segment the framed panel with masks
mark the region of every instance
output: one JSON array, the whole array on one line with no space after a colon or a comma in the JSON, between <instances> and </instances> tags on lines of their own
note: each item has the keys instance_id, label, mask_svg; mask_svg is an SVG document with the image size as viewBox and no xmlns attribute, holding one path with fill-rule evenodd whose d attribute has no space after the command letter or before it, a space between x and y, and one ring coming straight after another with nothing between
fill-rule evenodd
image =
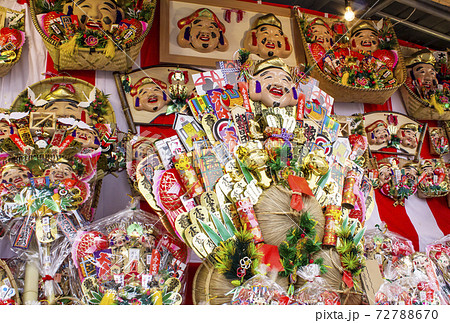
<instances>
[{"instance_id":1,"label":"framed panel with masks","mask_svg":"<svg viewBox=\"0 0 450 323\"><path fill-rule=\"evenodd\" d=\"M370 151L373 153L384 153L392 155L400 155L413 156L417 161L426 131L427 123L421 123L401 113L389 112L373 112L364 114L364 126L368 141Z\"/></svg>"},{"instance_id":2,"label":"framed panel with masks","mask_svg":"<svg viewBox=\"0 0 450 323\"><path fill-rule=\"evenodd\" d=\"M259 60L275 57L280 57L290 66L297 65L296 50L293 33L294 25L290 9L266 5L236 1L230 1L225 4L218 0L184 0L180 1L164 0L161 3L160 52L160 62L182 63L200 66L216 67L216 61L232 60L239 49L244 48L250 51L254 59Z\"/></svg>"},{"instance_id":3,"label":"framed panel with masks","mask_svg":"<svg viewBox=\"0 0 450 323\"><path fill-rule=\"evenodd\" d=\"M195 92L195 87L193 83L192 74L200 73L200 70L183 65L170 65L166 64L153 66L133 71L129 73L115 73L115 79L122 105L129 127L135 132L135 124L148 124L160 114L169 114L175 112L185 112L188 108L186 102Z\"/></svg>"}]
</instances>

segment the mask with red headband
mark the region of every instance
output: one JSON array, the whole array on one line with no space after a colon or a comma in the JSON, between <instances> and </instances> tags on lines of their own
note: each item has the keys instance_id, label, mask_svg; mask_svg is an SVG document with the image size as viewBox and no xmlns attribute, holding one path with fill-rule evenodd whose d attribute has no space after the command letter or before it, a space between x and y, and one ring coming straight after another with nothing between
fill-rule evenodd
<instances>
[{"instance_id":1,"label":"mask with red headband","mask_svg":"<svg viewBox=\"0 0 450 323\"><path fill-rule=\"evenodd\" d=\"M180 31L177 38L177 42L180 47L187 48L191 48L198 52L209 53L216 50L221 51L226 51L229 45L227 39L224 34L225 32L225 26L212 11L206 8L200 8L190 15L178 21L178 27Z\"/></svg>"},{"instance_id":2,"label":"mask with red headband","mask_svg":"<svg viewBox=\"0 0 450 323\"><path fill-rule=\"evenodd\" d=\"M170 100L166 92L168 86L163 82L157 79L148 77L143 77L136 82L131 89L130 94L134 99L134 108L138 111L157 112L163 109L170 101Z\"/></svg>"}]
</instances>

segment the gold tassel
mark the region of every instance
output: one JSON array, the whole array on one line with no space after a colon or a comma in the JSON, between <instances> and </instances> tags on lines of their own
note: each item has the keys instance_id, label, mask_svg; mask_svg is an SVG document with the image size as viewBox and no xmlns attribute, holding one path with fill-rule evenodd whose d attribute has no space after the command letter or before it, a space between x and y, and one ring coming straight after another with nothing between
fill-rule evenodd
<instances>
[{"instance_id":1,"label":"gold tassel","mask_svg":"<svg viewBox=\"0 0 450 323\"><path fill-rule=\"evenodd\" d=\"M437 102L436 97L435 95L432 95L430 99L430 104L436 109L440 116L441 115L444 113L444 109L442 105L441 104Z\"/></svg>"},{"instance_id":2,"label":"gold tassel","mask_svg":"<svg viewBox=\"0 0 450 323\"><path fill-rule=\"evenodd\" d=\"M115 293L111 291L107 291L104 295L100 303L100 305L114 305L115 303Z\"/></svg>"},{"instance_id":3,"label":"gold tassel","mask_svg":"<svg viewBox=\"0 0 450 323\"><path fill-rule=\"evenodd\" d=\"M344 85L347 85L349 76L349 73L347 72L345 72L342 77L341 79L341 83Z\"/></svg>"},{"instance_id":4,"label":"gold tassel","mask_svg":"<svg viewBox=\"0 0 450 323\"><path fill-rule=\"evenodd\" d=\"M108 39L105 48L105 57L113 59L115 56L115 46L111 39Z\"/></svg>"},{"instance_id":5,"label":"gold tassel","mask_svg":"<svg viewBox=\"0 0 450 323\"><path fill-rule=\"evenodd\" d=\"M69 41L65 43L60 46L60 51L64 56L68 56L70 57L76 55L77 53L76 37L74 35Z\"/></svg>"},{"instance_id":6,"label":"gold tassel","mask_svg":"<svg viewBox=\"0 0 450 323\"><path fill-rule=\"evenodd\" d=\"M162 300L162 293L161 291L157 291L153 294L152 294L151 298L155 306L156 305L163 305Z\"/></svg>"}]
</instances>

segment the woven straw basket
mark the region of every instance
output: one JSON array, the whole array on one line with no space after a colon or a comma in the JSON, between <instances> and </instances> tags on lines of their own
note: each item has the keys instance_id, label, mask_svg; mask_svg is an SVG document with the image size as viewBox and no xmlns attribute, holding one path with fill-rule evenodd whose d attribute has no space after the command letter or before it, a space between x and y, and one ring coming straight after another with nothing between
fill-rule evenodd
<instances>
[{"instance_id":1,"label":"woven straw basket","mask_svg":"<svg viewBox=\"0 0 450 323\"><path fill-rule=\"evenodd\" d=\"M21 56L22 52L22 48L20 48L15 59L13 61L6 63L0 65L0 77L3 77L9 73L12 68L19 60Z\"/></svg>"},{"instance_id":2,"label":"woven straw basket","mask_svg":"<svg viewBox=\"0 0 450 323\"><path fill-rule=\"evenodd\" d=\"M439 114L437 110L429 103L423 100L418 96L409 88L404 84L400 89L401 94L408 114L409 115L419 120L450 120L450 111Z\"/></svg>"},{"instance_id":3,"label":"woven straw basket","mask_svg":"<svg viewBox=\"0 0 450 323\"><path fill-rule=\"evenodd\" d=\"M45 79L28 87L36 94L36 98L40 93L42 99L45 95L49 93L53 85L59 83L72 84L76 91L80 93L84 92L88 96L94 86L90 83L86 81L76 78L68 76L58 76ZM107 123L116 123L114 111L110 103L109 103L107 107L108 112L103 116ZM15 99L11 106L11 111L16 111L19 107L19 98L25 95L26 96L28 92L26 87Z\"/></svg>"},{"instance_id":4,"label":"woven straw basket","mask_svg":"<svg viewBox=\"0 0 450 323\"><path fill-rule=\"evenodd\" d=\"M357 102L373 104L384 104L402 85L406 79L406 70L404 60L399 47L395 48L398 54L398 62L394 72L394 74L397 80L397 85L384 89L372 89L374 88L365 89L344 85L333 80L327 75L317 66L315 61L309 48L302 30L300 22L300 18L295 9L294 13L299 27L295 29L301 39L301 46L299 46L299 58L302 63L312 66L316 66L312 70L312 76L319 81L320 88L333 97L336 102ZM396 41L396 36L393 31L393 36Z\"/></svg>"},{"instance_id":5,"label":"woven straw basket","mask_svg":"<svg viewBox=\"0 0 450 323\"><path fill-rule=\"evenodd\" d=\"M8 279L9 279L11 286L15 291L14 300L16 305L20 305L21 303L20 296L19 298L19 293L16 282L12 273L9 267L6 263L6 262L0 259L0 269L4 270Z\"/></svg>"},{"instance_id":6,"label":"woven straw basket","mask_svg":"<svg viewBox=\"0 0 450 323\"><path fill-rule=\"evenodd\" d=\"M17 53L16 58L10 62L0 64L0 77L2 77L8 74L12 68L20 59L22 52L23 46L22 46ZM25 14L25 10L20 11Z\"/></svg>"},{"instance_id":7,"label":"woven straw basket","mask_svg":"<svg viewBox=\"0 0 450 323\"><path fill-rule=\"evenodd\" d=\"M151 28L153 22L156 5L156 0L144 0L144 2L152 2L153 8L150 20L145 22L149 23L143 34L130 43L125 45L123 51L117 48L115 50L115 54L114 58L107 58L104 53L104 49L77 48L77 52L76 57L64 54L60 50L60 44L46 35L41 28L37 19L36 4L37 0L30 0L30 10L32 19L35 27L43 39L45 45L54 63L55 69L59 71L64 70L100 70L126 72L131 69L140 51L145 39Z\"/></svg>"},{"instance_id":8,"label":"woven straw basket","mask_svg":"<svg viewBox=\"0 0 450 323\"><path fill-rule=\"evenodd\" d=\"M36 95L42 94L41 97L45 97L45 95L49 93L53 85L60 83L72 84L77 92L83 92L88 96L94 86L86 81L77 78L65 76L59 76L46 79L29 86ZM90 181L94 181L97 183L91 184L95 186L93 191L91 191L91 195L83 207L82 214L88 219L93 216L91 209L95 209L97 206L102 185L102 179L106 173L100 171L95 178ZM109 103L107 107L108 113L103 118L109 123L113 124L116 123L115 115L112 107ZM16 111L19 107L20 98L28 93L27 87L15 99L11 107L11 111Z\"/></svg>"}]
</instances>

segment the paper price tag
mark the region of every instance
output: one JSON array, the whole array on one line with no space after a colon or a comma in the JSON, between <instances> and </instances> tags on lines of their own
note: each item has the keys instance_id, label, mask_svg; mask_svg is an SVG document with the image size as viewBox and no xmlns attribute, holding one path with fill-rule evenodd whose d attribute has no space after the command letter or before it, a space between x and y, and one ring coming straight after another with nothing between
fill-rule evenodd
<instances>
[{"instance_id":1,"label":"paper price tag","mask_svg":"<svg viewBox=\"0 0 450 323\"><path fill-rule=\"evenodd\" d=\"M129 260L130 262L135 261L139 261L139 257L140 253L139 249L135 248L130 248L129 251Z\"/></svg>"},{"instance_id":2,"label":"paper price tag","mask_svg":"<svg viewBox=\"0 0 450 323\"><path fill-rule=\"evenodd\" d=\"M152 275L146 274L142 274L141 279L142 286L145 288L146 286L147 288L152 279Z\"/></svg>"},{"instance_id":3,"label":"paper price tag","mask_svg":"<svg viewBox=\"0 0 450 323\"><path fill-rule=\"evenodd\" d=\"M123 288L124 284L124 275L114 275L114 281L118 284L120 284Z\"/></svg>"}]
</instances>

